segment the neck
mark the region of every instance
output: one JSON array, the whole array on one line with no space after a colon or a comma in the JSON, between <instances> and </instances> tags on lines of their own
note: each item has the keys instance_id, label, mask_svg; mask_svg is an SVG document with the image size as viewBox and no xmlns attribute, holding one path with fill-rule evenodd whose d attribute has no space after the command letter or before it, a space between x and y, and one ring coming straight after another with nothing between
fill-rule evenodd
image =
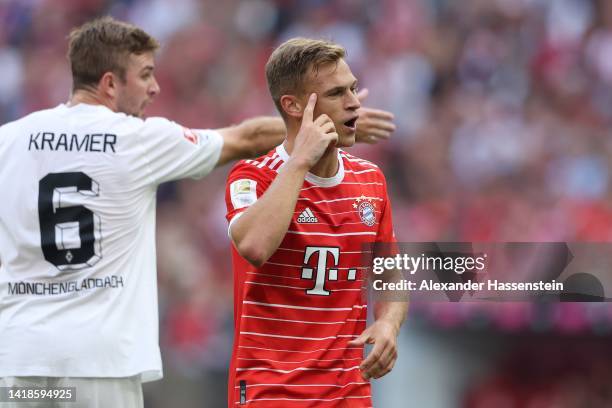
<instances>
[{"instance_id":1,"label":"neck","mask_svg":"<svg viewBox=\"0 0 612 408\"><path fill-rule=\"evenodd\" d=\"M328 178L335 176L339 170L338 159L338 147L328 147L317 163L311 168L309 172L319 177ZM287 127L287 137L282 145L290 156L293 150L295 139L299 130L299 126L292 125L288 124Z\"/></svg>"},{"instance_id":2,"label":"neck","mask_svg":"<svg viewBox=\"0 0 612 408\"><path fill-rule=\"evenodd\" d=\"M68 106L73 106L82 103L90 105L101 105L105 106L114 111L115 110L110 101L105 98L94 91L84 89L80 89L73 92L68 102Z\"/></svg>"}]
</instances>

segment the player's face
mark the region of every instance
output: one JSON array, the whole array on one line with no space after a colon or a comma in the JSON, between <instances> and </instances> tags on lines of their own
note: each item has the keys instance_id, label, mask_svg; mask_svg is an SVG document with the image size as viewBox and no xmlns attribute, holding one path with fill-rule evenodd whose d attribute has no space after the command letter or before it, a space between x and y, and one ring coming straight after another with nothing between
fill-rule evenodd
<instances>
[{"instance_id":1,"label":"player's face","mask_svg":"<svg viewBox=\"0 0 612 408\"><path fill-rule=\"evenodd\" d=\"M143 117L145 108L161 90L153 74L154 68L154 54L150 52L139 54L129 54L126 70L125 81L118 81L117 92L117 110L132 116Z\"/></svg>"},{"instance_id":2,"label":"player's face","mask_svg":"<svg viewBox=\"0 0 612 408\"><path fill-rule=\"evenodd\" d=\"M339 137L337 147L351 147L355 142L356 123L358 116L357 111L360 107L360 102L356 96L357 82L344 58L337 62L321 65L317 73L310 74L310 78L307 82L305 95L307 99L312 92L317 93L317 101L314 112L315 118L322 114L327 114L334 123Z\"/></svg>"}]
</instances>

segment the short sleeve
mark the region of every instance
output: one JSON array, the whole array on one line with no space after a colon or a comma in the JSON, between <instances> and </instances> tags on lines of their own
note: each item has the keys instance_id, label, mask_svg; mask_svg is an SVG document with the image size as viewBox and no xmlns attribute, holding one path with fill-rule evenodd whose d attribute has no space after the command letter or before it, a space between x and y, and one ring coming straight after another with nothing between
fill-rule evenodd
<instances>
[{"instance_id":1,"label":"short sleeve","mask_svg":"<svg viewBox=\"0 0 612 408\"><path fill-rule=\"evenodd\" d=\"M235 219L265 193L273 179L265 170L248 163L251 161L241 161L232 168L227 180L225 195L227 211L226 217L230 225Z\"/></svg>"},{"instance_id":2,"label":"short sleeve","mask_svg":"<svg viewBox=\"0 0 612 408\"><path fill-rule=\"evenodd\" d=\"M140 147L147 162L147 173L154 184L185 178L201 178L213 170L219 159L223 145L223 138L218 132L211 130L188 129L176 123L163 118L149 118L143 121L143 126L138 130Z\"/></svg>"}]
</instances>

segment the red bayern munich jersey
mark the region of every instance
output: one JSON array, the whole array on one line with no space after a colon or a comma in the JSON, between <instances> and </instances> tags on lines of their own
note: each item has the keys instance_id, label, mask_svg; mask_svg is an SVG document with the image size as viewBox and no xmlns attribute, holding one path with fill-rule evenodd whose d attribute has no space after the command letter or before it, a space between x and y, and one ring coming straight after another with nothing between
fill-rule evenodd
<instances>
[{"instance_id":1,"label":"red bayern munich jersey","mask_svg":"<svg viewBox=\"0 0 612 408\"><path fill-rule=\"evenodd\" d=\"M372 407L370 383L362 377L359 366L363 358L363 347L349 347L347 343L360 335L366 326L367 297L363 289L366 265L362 252L364 244L375 242L395 242L390 206L384 176L376 165L339 150L339 170L334 178L322 178L308 173L300 193L288 231L278 249L262 267L256 268L243 259L233 247L235 337L229 384L229 406L272 407ZM266 191L288 158L283 145L255 160L240 161L231 171L226 187L227 218L230 222Z\"/></svg>"}]
</instances>

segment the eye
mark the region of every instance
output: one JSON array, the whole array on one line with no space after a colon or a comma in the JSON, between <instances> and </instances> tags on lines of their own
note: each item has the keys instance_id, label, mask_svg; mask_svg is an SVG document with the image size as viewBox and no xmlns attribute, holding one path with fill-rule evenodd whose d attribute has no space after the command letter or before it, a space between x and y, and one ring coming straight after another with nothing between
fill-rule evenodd
<instances>
[{"instance_id":1,"label":"eye","mask_svg":"<svg viewBox=\"0 0 612 408\"><path fill-rule=\"evenodd\" d=\"M357 86L353 86L352 88L351 86L351 91L353 94L357 94L359 89Z\"/></svg>"}]
</instances>

